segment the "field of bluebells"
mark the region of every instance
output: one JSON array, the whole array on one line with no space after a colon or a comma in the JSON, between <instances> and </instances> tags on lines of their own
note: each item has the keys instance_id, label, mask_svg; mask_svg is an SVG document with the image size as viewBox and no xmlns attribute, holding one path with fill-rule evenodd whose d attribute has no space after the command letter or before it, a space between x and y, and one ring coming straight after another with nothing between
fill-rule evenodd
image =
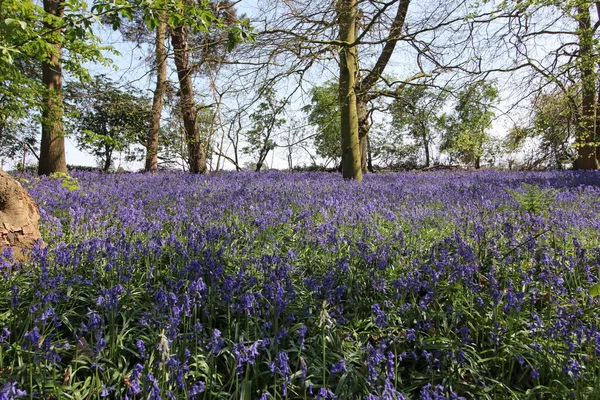
<instances>
[{"instance_id":1,"label":"field of bluebells","mask_svg":"<svg viewBox=\"0 0 600 400\"><path fill-rule=\"evenodd\" d=\"M577 172L520 173L494 172L442 172L368 175L362 184L344 180L337 174L267 172L198 176L178 173L124 174L73 173L73 179L27 177L21 181L39 204L45 247L34 250L28 263L16 263L5 250L0 265L0 399L402 399L600 399L600 297L598 291L600 256L600 174Z\"/></svg>"}]
</instances>

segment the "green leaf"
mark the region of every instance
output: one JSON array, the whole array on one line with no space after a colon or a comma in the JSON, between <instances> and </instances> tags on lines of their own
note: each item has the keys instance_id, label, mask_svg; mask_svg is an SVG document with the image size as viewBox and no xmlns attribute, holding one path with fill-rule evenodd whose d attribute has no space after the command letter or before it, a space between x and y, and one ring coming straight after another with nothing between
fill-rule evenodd
<instances>
[{"instance_id":1,"label":"green leaf","mask_svg":"<svg viewBox=\"0 0 600 400\"><path fill-rule=\"evenodd\" d=\"M590 296L595 297L599 295L600 295L600 283L593 286L589 289L589 292Z\"/></svg>"}]
</instances>

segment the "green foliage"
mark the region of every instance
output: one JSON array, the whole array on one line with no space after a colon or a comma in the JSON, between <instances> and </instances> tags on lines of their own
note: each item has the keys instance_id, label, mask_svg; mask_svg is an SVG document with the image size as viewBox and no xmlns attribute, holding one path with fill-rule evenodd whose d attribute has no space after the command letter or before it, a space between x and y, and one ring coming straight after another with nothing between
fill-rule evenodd
<instances>
[{"instance_id":1,"label":"green foliage","mask_svg":"<svg viewBox=\"0 0 600 400\"><path fill-rule=\"evenodd\" d=\"M320 157L327 159L333 159L336 163L341 157L340 134L340 116L338 92L338 81L330 81L321 86L316 86L311 89L311 104L305 107L304 110L308 115L308 122L316 128L316 135L314 141L316 152Z\"/></svg>"},{"instance_id":2,"label":"green foliage","mask_svg":"<svg viewBox=\"0 0 600 400\"><path fill-rule=\"evenodd\" d=\"M61 185L62 187L67 189L71 192L78 190L80 188L78 179L72 176L67 173L60 172L56 172L52 174L51 173L51 178L60 180L61 181Z\"/></svg>"},{"instance_id":3,"label":"green foliage","mask_svg":"<svg viewBox=\"0 0 600 400\"><path fill-rule=\"evenodd\" d=\"M494 116L494 105L498 99L498 92L493 83L482 81L477 81L470 84L458 93L457 102L452 115L444 116L441 122L445 127L441 150L465 164L470 164L479 169L482 157L486 154L486 146L490 140L488 132Z\"/></svg>"},{"instance_id":4,"label":"green foliage","mask_svg":"<svg viewBox=\"0 0 600 400\"><path fill-rule=\"evenodd\" d=\"M394 389L409 399L425 398L426 385L442 385L447 389L437 398L510 399L594 399L599 380L600 365L595 361L599 286L594 268L597 231L587 232L553 222L552 214L526 220L499 188L512 187L514 178L498 180L492 174L427 177L408 174L400 180L389 174L374 177L371 187L359 190L324 173L317 180L306 174L266 174L268 180L236 174L197 179L178 174L117 176L79 173L81 191L68 193L57 180L44 177L26 185L44 210L42 228L49 247L34 255L30 263L13 265L7 257L0 258L0 382L13 382L34 398L94 398L105 392L109 398L164 396L187 399L198 384L207 399L259 399L264 392L277 399L312 399L321 387L330 390L338 399L383 398ZM575 209L597 215L595 187L565 189L580 198L557 201L556 211L571 215ZM370 212L345 215L339 203L357 198ZM233 191L239 196L234 203L222 206ZM339 196L339 189L360 196ZM51 233L56 226L62 228L58 237Z\"/></svg>"},{"instance_id":5,"label":"green foliage","mask_svg":"<svg viewBox=\"0 0 600 400\"><path fill-rule=\"evenodd\" d=\"M440 114L440 112L445 103L447 96L445 92L440 91L436 92L432 89L425 85L407 85L398 92L398 96L388 108L393 117L392 126L396 131L400 133L401 138L406 137L413 140L424 152L425 156L425 164L429 167L431 160L431 146L437 135L438 131L442 129L444 121Z\"/></svg>"},{"instance_id":6,"label":"green foliage","mask_svg":"<svg viewBox=\"0 0 600 400\"><path fill-rule=\"evenodd\" d=\"M575 151L572 145L575 136L577 125L576 110L573 110L569 95L561 91L551 92L538 95L533 105L533 114L531 122L525 126L515 126L509 133L505 140L506 146L510 149L517 150L526 139L534 139L538 144L537 151L531 162L533 166L562 169L568 164L572 163L576 157Z\"/></svg>"},{"instance_id":7,"label":"green foliage","mask_svg":"<svg viewBox=\"0 0 600 400\"><path fill-rule=\"evenodd\" d=\"M260 91L262 100L258 105L256 109L250 116L252 127L246 134L248 145L242 150L247 154L257 154L256 171L260 170L266 159L268 153L276 147L275 136L277 131L286 121L282 116L284 113L284 108L287 103L285 99L277 100L274 88L270 87L263 87Z\"/></svg>"},{"instance_id":8,"label":"green foliage","mask_svg":"<svg viewBox=\"0 0 600 400\"><path fill-rule=\"evenodd\" d=\"M149 127L150 107L150 100L142 95L140 91L130 85L120 88L115 83L103 76L98 76L88 84L71 84L67 86L65 103L70 115L68 126L75 135L80 149L91 152L101 163L104 171L108 171L114 164L113 157L115 152L125 152L128 160L134 160L140 157L135 146L143 144Z\"/></svg>"},{"instance_id":9,"label":"green foliage","mask_svg":"<svg viewBox=\"0 0 600 400\"><path fill-rule=\"evenodd\" d=\"M556 189L543 189L534 184L527 184L523 183L521 189L521 191L513 190L508 191L517 201L519 205L519 210L536 214L547 213L548 209L554 201L556 194Z\"/></svg>"}]
</instances>

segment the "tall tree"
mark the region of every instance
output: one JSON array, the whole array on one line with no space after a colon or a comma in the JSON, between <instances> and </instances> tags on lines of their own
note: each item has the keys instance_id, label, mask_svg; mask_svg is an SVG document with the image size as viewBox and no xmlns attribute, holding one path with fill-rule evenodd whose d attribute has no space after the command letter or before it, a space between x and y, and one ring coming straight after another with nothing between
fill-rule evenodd
<instances>
[{"instance_id":1,"label":"tall tree","mask_svg":"<svg viewBox=\"0 0 600 400\"><path fill-rule=\"evenodd\" d=\"M393 20L387 36L384 40L384 44L373 67L364 76L360 76L356 83L357 99L357 112L359 128L359 137L361 153L361 167L364 173L367 171L367 147L368 135L370 128L368 102L379 96L381 94L374 94L372 90L380 79L392 56L396 46L401 36L409 6L411 0L399 0L396 14ZM389 2L388 6L395 2Z\"/></svg>"},{"instance_id":2,"label":"tall tree","mask_svg":"<svg viewBox=\"0 0 600 400\"><path fill-rule=\"evenodd\" d=\"M70 131L74 132L77 139L78 147L82 150L88 151L96 157L100 164L103 171L107 172L114 167L116 153L125 153L128 161L139 160L138 150L143 143L148 128L150 111L149 99L143 96L139 90L129 84L119 89L113 81L103 76L97 76L88 84L72 84L67 86L66 93L66 102L67 108L71 113L67 121Z\"/></svg>"},{"instance_id":3,"label":"tall tree","mask_svg":"<svg viewBox=\"0 0 600 400\"><path fill-rule=\"evenodd\" d=\"M321 86L314 86L311 90L311 104L304 107L304 111L308 114L308 122L316 128L317 132L314 138L314 144L317 155L329 161L332 160L337 163L341 159L340 134L340 115L338 90L339 84L335 81L330 81Z\"/></svg>"},{"instance_id":4,"label":"tall tree","mask_svg":"<svg viewBox=\"0 0 600 400\"><path fill-rule=\"evenodd\" d=\"M480 56L475 58L478 65L484 65L479 70L486 73L509 72L514 83L519 71L529 71L528 75L523 75L523 84L514 86L527 89L526 95L551 92L555 90L561 90L568 100L569 106L575 113L577 125L574 145L577 151L578 156L574 166L580 169L598 169L598 133L599 125L596 120L598 113L598 101L597 84L599 69L598 60L600 56L598 35L600 12L598 2L590 0L572 0L566 1L544 0L509 0L499 3L494 11L494 25L487 19L481 21L481 27L487 31L480 33L493 40L485 40L489 48L494 42L497 46L491 54L504 53L507 64L501 65L501 60L495 56L493 68ZM507 22L503 24L497 23L501 19Z\"/></svg>"},{"instance_id":5,"label":"tall tree","mask_svg":"<svg viewBox=\"0 0 600 400\"><path fill-rule=\"evenodd\" d=\"M423 151L425 158L425 167L429 167L431 163L431 155L432 147L437 131L442 127L442 120L440 112L445 103L447 96L445 92L441 91L435 91L424 85L408 85L398 92L398 96L390 106L390 110L392 114L392 126L401 133L407 134Z\"/></svg>"},{"instance_id":6,"label":"tall tree","mask_svg":"<svg viewBox=\"0 0 600 400\"><path fill-rule=\"evenodd\" d=\"M42 112L42 132L38 172L39 176L58 172L67 172L64 142L63 118L62 67L61 59L62 45L61 32L59 28L63 23L65 0L43 0L44 10L48 15L44 20L44 28L48 31L56 30L48 36L52 37L49 41L53 47L48 59L44 60L42 68L43 74L42 80L46 90L44 96Z\"/></svg>"},{"instance_id":7,"label":"tall tree","mask_svg":"<svg viewBox=\"0 0 600 400\"><path fill-rule=\"evenodd\" d=\"M189 30L188 26L182 24L175 27L171 27L171 37L173 48L176 68L179 81L181 101L181 107L189 157L190 171L194 173L203 173L207 171L206 162L206 156L203 145L200 141L200 136L197 125L198 111L195 102L192 78L192 69L189 62L190 50L188 46L188 34Z\"/></svg>"},{"instance_id":8,"label":"tall tree","mask_svg":"<svg viewBox=\"0 0 600 400\"><path fill-rule=\"evenodd\" d=\"M275 137L276 131L281 125L285 123L285 119L281 117L283 113L286 102L285 100L277 100L275 90L270 87L266 87L261 90L263 102L261 101L257 108L250 116L252 127L247 133L247 138L249 145L245 149L245 153L250 154L258 153L257 154L255 171L260 171L264 164L268 153L276 147Z\"/></svg>"},{"instance_id":9,"label":"tall tree","mask_svg":"<svg viewBox=\"0 0 600 400\"><path fill-rule=\"evenodd\" d=\"M167 26L167 15L166 10L162 10L159 15L156 27L155 48L156 75L156 85L153 96L152 110L150 120L150 125L146 140L146 156L145 171L154 171L158 169L158 155L161 118L165 95L167 87L167 53L165 45Z\"/></svg>"},{"instance_id":10,"label":"tall tree","mask_svg":"<svg viewBox=\"0 0 600 400\"><path fill-rule=\"evenodd\" d=\"M359 139L356 87L356 77L358 73L358 57L356 41L357 9L357 0L339 0L337 6L340 36L339 87L340 116L342 163L342 174L344 178L362 181L361 155Z\"/></svg>"},{"instance_id":11,"label":"tall tree","mask_svg":"<svg viewBox=\"0 0 600 400\"><path fill-rule=\"evenodd\" d=\"M576 146L578 150L578 158L575 164L575 168L589 170L598 169L600 165L597 156L597 139L599 135L597 123L598 102L596 88L598 57L598 42L595 36L598 24L594 28L591 20L590 9L592 2L579 0L575 17L578 23L577 35L579 42L579 65L581 84L581 111L578 123L578 133L576 139ZM600 18L600 6L599 2L594 2L599 16Z\"/></svg>"},{"instance_id":12,"label":"tall tree","mask_svg":"<svg viewBox=\"0 0 600 400\"><path fill-rule=\"evenodd\" d=\"M517 152L529 138L536 145L535 150L527 161L526 167L533 168L551 168L562 169L571 164L577 159L577 151L573 146L578 127L576 114L570 106L567 96L562 91L558 90L550 93L541 93L537 95L534 101L531 121L527 124L513 127L504 139L504 145L508 151Z\"/></svg>"},{"instance_id":13,"label":"tall tree","mask_svg":"<svg viewBox=\"0 0 600 400\"><path fill-rule=\"evenodd\" d=\"M481 167L481 160L485 153L486 146L490 141L489 130L495 114L494 108L498 98L498 91L494 85L485 81L475 81L459 92L457 103L454 109L454 113L446 118L445 125L446 125L441 150L459 159L463 163L472 165L477 169Z\"/></svg>"}]
</instances>

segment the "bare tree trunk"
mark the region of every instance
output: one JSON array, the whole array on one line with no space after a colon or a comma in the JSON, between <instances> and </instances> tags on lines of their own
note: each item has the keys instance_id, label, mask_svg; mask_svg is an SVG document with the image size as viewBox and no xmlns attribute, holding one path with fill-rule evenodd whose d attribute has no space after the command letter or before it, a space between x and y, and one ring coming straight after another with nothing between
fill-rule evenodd
<instances>
[{"instance_id":1,"label":"bare tree trunk","mask_svg":"<svg viewBox=\"0 0 600 400\"><path fill-rule=\"evenodd\" d=\"M370 128L370 122L368 119L367 105L368 101L368 93L379 80L389 61L394 51L397 42L400 37L410 2L410 0L400 0L398 6L397 12L389 32L388 39L379 56L374 66L367 75L356 83L356 89L358 101L357 107L359 131L359 140L361 152L361 167L363 172L367 171L368 164L367 159L367 140Z\"/></svg>"},{"instance_id":2,"label":"bare tree trunk","mask_svg":"<svg viewBox=\"0 0 600 400\"><path fill-rule=\"evenodd\" d=\"M206 173L206 156L203 147L200 142L200 137L197 124L197 120L198 114L194 99L191 71L189 67L189 52L187 40L187 28L183 25L171 30L171 37L175 58L175 62L180 86L181 106L189 158L190 172L197 173Z\"/></svg>"},{"instance_id":3,"label":"bare tree trunk","mask_svg":"<svg viewBox=\"0 0 600 400\"><path fill-rule=\"evenodd\" d=\"M161 117L166 89L167 73L167 56L165 46L167 24L166 19L166 11L159 16L159 23L156 29L155 48L155 52L157 67L156 87L153 96L153 100L150 125L146 142L146 158L145 171L156 171L158 168L158 151L160 127Z\"/></svg>"},{"instance_id":4,"label":"bare tree trunk","mask_svg":"<svg viewBox=\"0 0 600 400\"><path fill-rule=\"evenodd\" d=\"M340 66L339 95L341 119L342 172L344 178L362 181L361 155L358 134L357 100L355 91L357 71L357 49L354 43L356 36L357 0L338 0L337 9L339 18L340 40L346 43L340 50Z\"/></svg>"},{"instance_id":5,"label":"bare tree trunk","mask_svg":"<svg viewBox=\"0 0 600 400\"><path fill-rule=\"evenodd\" d=\"M578 153L578 158L575 164L576 169L591 170L598 169L598 162L596 156L596 147L595 143L596 135L596 117L595 113L596 99L596 88L594 68L596 61L593 52L594 40L589 9L584 5L578 7L579 34L580 56L581 64L580 68L582 80L581 83L582 103L581 114L578 122L576 142Z\"/></svg>"},{"instance_id":6,"label":"bare tree trunk","mask_svg":"<svg viewBox=\"0 0 600 400\"><path fill-rule=\"evenodd\" d=\"M427 139L426 138L426 134L424 134L423 139L423 144L425 152L425 167L429 167L431 162L430 158L431 158L430 154L429 143Z\"/></svg>"},{"instance_id":7,"label":"bare tree trunk","mask_svg":"<svg viewBox=\"0 0 600 400\"><path fill-rule=\"evenodd\" d=\"M358 128L358 132L361 155L361 168L363 173L367 173L367 141L370 128L370 124L369 117L367 109L367 101L360 96L357 96L357 108Z\"/></svg>"},{"instance_id":8,"label":"bare tree trunk","mask_svg":"<svg viewBox=\"0 0 600 400\"><path fill-rule=\"evenodd\" d=\"M109 172L112 162L112 148L109 146L105 146L105 159L103 167L103 171L107 173Z\"/></svg>"},{"instance_id":9,"label":"bare tree trunk","mask_svg":"<svg viewBox=\"0 0 600 400\"><path fill-rule=\"evenodd\" d=\"M371 142L369 137L368 134L366 138L367 148L367 168L369 172L374 172L373 163L372 151L371 146Z\"/></svg>"},{"instance_id":10,"label":"bare tree trunk","mask_svg":"<svg viewBox=\"0 0 600 400\"><path fill-rule=\"evenodd\" d=\"M47 175L57 172L67 173L64 143L64 134L62 118L63 114L62 66L60 60L60 56L62 48L61 40L58 36L54 41L54 52L42 66L42 78L46 91L43 101L42 120L42 133L40 149L40 157L38 169L38 175ZM44 11L61 19L64 15L64 0L43 0ZM44 27L49 30L55 27L45 21ZM61 35L61 30L52 35Z\"/></svg>"}]
</instances>

